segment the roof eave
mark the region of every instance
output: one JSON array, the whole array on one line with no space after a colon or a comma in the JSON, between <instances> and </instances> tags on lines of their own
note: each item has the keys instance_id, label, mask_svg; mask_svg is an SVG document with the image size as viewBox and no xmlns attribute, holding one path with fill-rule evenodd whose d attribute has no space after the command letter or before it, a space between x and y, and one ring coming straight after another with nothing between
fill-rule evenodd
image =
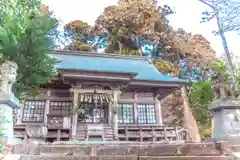
<instances>
[{"instance_id":1,"label":"roof eave","mask_svg":"<svg viewBox=\"0 0 240 160\"><path fill-rule=\"evenodd\" d=\"M96 71L84 70L68 69L62 68L58 68L63 77L66 77L74 79L80 79L84 80L85 79L100 80L119 81L130 81L130 84L128 85L135 85L154 86L160 86L173 87L177 87L186 84L187 82L183 80L178 81L170 80L172 81L160 80L150 80L136 78L137 74L138 73L128 72L121 72L101 71Z\"/></svg>"},{"instance_id":2,"label":"roof eave","mask_svg":"<svg viewBox=\"0 0 240 160\"><path fill-rule=\"evenodd\" d=\"M120 72L104 71L88 70L83 70L71 68L66 69L68 68L57 68L57 70L59 70L61 72L66 72L64 73L69 72L73 72L78 74L89 73L104 74L108 74L113 75L111 74L126 76L133 78L137 76L137 73L131 72Z\"/></svg>"},{"instance_id":3,"label":"roof eave","mask_svg":"<svg viewBox=\"0 0 240 160\"><path fill-rule=\"evenodd\" d=\"M161 87L182 87L180 86L184 85L186 84L181 82L167 81L161 81L151 80L147 80L136 79L132 80L129 84L130 85L142 86Z\"/></svg>"},{"instance_id":4,"label":"roof eave","mask_svg":"<svg viewBox=\"0 0 240 160\"><path fill-rule=\"evenodd\" d=\"M100 54L96 52L92 52L76 51L72 51L56 50L51 50L53 51L48 51L50 52L46 53L52 55L50 54L62 55L66 55L83 56L97 57L112 58L116 58L127 59L138 60L142 60L147 61L147 58L142 56L132 55L126 55L120 54L108 53Z\"/></svg>"}]
</instances>

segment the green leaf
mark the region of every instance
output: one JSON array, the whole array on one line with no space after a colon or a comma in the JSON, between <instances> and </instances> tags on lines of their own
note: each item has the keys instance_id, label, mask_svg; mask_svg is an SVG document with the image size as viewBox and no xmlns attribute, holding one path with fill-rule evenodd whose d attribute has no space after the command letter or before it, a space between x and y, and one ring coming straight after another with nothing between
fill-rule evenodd
<instances>
[{"instance_id":1,"label":"green leaf","mask_svg":"<svg viewBox=\"0 0 240 160\"><path fill-rule=\"evenodd\" d=\"M13 90L18 97L26 96L35 96L38 92L42 84L46 84L55 74L54 66L56 61L45 54L49 49L53 49L56 35L51 34L53 30L57 30L58 23L53 15L49 14L41 13L40 9L41 5L41 0L4 0L8 2L1 7L0 15L2 15L0 23L0 53L2 53L2 59L12 61L18 64L18 71L17 80L14 85Z\"/></svg>"}]
</instances>

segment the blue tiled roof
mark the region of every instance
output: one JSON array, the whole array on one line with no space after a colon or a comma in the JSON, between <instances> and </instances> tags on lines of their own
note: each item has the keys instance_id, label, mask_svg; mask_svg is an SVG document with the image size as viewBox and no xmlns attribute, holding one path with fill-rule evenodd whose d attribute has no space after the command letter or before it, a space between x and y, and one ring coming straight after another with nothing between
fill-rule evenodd
<instances>
[{"instance_id":1,"label":"blue tiled roof","mask_svg":"<svg viewBox=\"0 0 240 160\"><path fill-rule=\"evenodd\" d=\"M155 68L153 64L146 60L140 59L133 59L127 58L96 56L76 55L56 54L49 54L49 56L53 57L59 60L60 62L56 64L56 68L59 69L71 69L78 70L99 71L114 72L129 73L129 72L133 73L137 73L136 79L140 80L159 81L181 82L184 82L184 80L177 78L168 76L161 73Z\"/></svg>"}]
</instances>

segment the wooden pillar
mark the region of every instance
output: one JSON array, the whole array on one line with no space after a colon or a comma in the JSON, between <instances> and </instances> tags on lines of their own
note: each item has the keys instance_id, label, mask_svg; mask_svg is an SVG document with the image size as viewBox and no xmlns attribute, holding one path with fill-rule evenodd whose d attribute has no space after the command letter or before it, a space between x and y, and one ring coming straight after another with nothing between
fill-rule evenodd
<instances>
[{"instance_id":1,"label":"wooden pillar","mask_svg":"<svg viewBox=\"0 0 240 160\"><path fill-rule=\"evenodd\" d=\"M137 105L138 97L137 92L134 92L134 101L133 108L134 122L136 124L138 124L138 118Z\"/></svg>"},{"instance_id":2,"label":"wooden pillar","mask_svg":"<svg viewBox=\"0 0 240 160\"><path fill-rule=\"evenodd\" d=\"M155 107L156 111L157 121L159 125L163 125L162 118L162 116L161 103L159 99L160 95L158 94L154 97L155 99Z\"/></svg>"},{"instance_id":3,"label":"wooden pillar","mask_svg":"<svg viewBox=\"0 0 240 160\"><path fill-rule=\"evenodd\" d=\"M72 89L69 91L73 92L73 111L77 111L76 110L78 107L78 93L77 89ZM72 131L71 129L72 133L72 137L75 137L76 136L76 132L77 120L77 115L78 117L77 113L73 113L72 120L72 129L71 127Z\"/></svg>"},{"instance_id":4,"label":"wooden pillar","mask_svg":"<svg viewBox=\"0 0 240 160\"><path fill-rule=\"evenodd\" d=\"M48 116L47 115L49 114L50 106L50 101L48 98L46 101L45 110L44 119L44 123L47 127ZM49 89L47 92L47 96L50 97L51 96L51 92Z\"/></svg>"},{"instance_id":5,"label":"wooden pillar","mask_svg":"<svg viewBox=\"0 0 240 160\"><path fill-rule=\"evenodd\" d=\"M112 103L109 103L108 108L108 121L109 127L112 123Z\"/></svg>"},{"instance_id":6,"label":"wooden pillar","mask_svg":"<svg viewBox=\"0 0 240 160\"><path fill-rule=\"evenodd\" d=\"M47 115L49 114L50 104L50 100L46 100L45 108L44 121L44 125L47 125L48 117Z\"/></svg>"},{"instance_id":7,"label":"wooden pillar","mask_svg":"<svg viewBox=\"0 0 240 160\"><path fill-rule=\"evenodd\" d=\"M120 95L121 91L120 93L120 90L115 90L117 89L113 90L113 104L112 108L113 107L112 122L113 127L114 131L114 138L117 139L118 139L118 107L117 109L118 105L118 99Z\"/></svg>"},{"instance_id":8,"label":"wooden pillar","mask_svg":"<svg viewBox=\"0 0 240 160\"><path fill-rule=\"evenodd\" d=\"M19 123L17 124L22 124L23 122L22 123L23 117L23 116L25 104L24 105L25 101L23 104L21 102L20 107L20 116L18 121Z\"/></svg>"}]
</instances>

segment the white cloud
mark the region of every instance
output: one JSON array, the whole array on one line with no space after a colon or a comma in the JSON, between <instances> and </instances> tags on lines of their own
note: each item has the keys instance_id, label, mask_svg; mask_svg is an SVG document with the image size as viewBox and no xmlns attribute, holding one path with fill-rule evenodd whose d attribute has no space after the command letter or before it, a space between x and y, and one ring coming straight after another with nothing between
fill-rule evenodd
<instances>
[{"instance_id":1,"label":"white cloud","mask_svg":"<svg viewBox=\"0 0 240 160\"><path fill-rule=\"evenodd\" d=\"M160 0L162 4L167 4L171 6L176 10L176 14L170 17L171 25L175 28L183 28L187 31L195 34L200 33L210 41L213 48L217 51L218 55L222 54L223 50L220 38L213 35L212 31L216 30L216 24L214 20L208 23L200 24L201 17L201 13L206 10L206 6L202 4L196 0ZM105 7L111 5L116 4L118 0L42 0L44 4L49 5L50 9L54 11L58 18L64 23L66 23L72 20L80 19L87 22L93 26L95 20L98 16L103 11ZM226 34L229 45L230 50L236 54L240 54L240 45L236 43L240 42L240 36L230 33L232 34Z\"/></svg>"}]
</instances>

